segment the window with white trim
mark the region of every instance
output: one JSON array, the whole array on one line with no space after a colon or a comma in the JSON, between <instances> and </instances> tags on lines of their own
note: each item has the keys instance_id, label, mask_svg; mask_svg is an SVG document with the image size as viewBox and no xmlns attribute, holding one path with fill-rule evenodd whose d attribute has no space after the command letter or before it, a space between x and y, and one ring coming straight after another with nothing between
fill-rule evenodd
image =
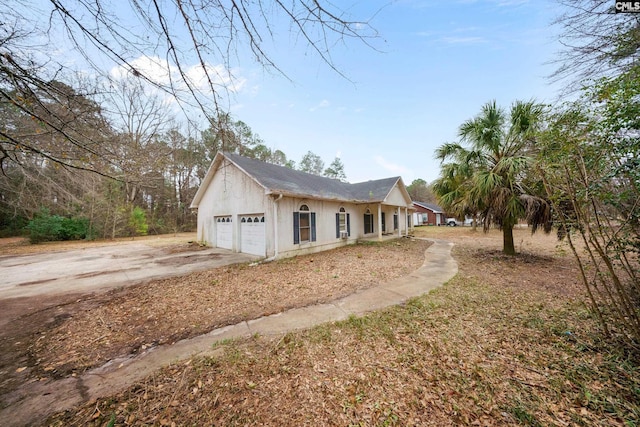
<instances>
[{"instance_id":1,"label":"window with white trim","mask_svg":"<svg viewBox=\"0 0 640 427\"><path fill-rule=\"evenodd\" d=\"M293 224L294 244L298 244L312 242L316 241L316 216L315 212L310 212L309 208L306 204L300 205L299 211L293 213Z\"/></svg>"},{"instance_id":2,"label":"window with white trim","mask_svg":"<svg viewBox=\"0 0 640 427\"><path fill-rule=\"evenodd\" d=\"M336 238L340 238L343 237L343 233L346 233L347 236L350 236L350 215L346 211L344 207L341 207L336 215Z\"/></svg>"},{"instance_id":3,"label":"window with white trim","mask_svg":"<svg viewBox=\"0 0 640 427\"><path fill-rule=\"evenodd\" d=\"M300 207L299 218L299 228L300 242L302 243L310 241L310 218L309 209L307 205L303 205Z\"/></svg>"}]
</instances>

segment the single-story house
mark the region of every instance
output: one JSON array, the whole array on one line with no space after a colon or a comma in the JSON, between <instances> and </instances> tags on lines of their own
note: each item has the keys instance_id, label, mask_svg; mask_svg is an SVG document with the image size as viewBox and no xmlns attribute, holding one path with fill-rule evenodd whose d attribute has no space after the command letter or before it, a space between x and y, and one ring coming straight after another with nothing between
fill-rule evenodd
<instances>
[{"instance_id":1,"label":"single-story house","mask_svg":"<svg viewBox=\"0 0 640 427\"><path fill-rule=\"evenodd\" d=\"M428 225L443 225L446 223L445 212L440 206L433 204L423 202L413 201L413 206L415 210L413 214L413 226Z\"/></svg>"},{"instance_id":2,"label":"single-story house","mask_svg":"<svg viewBox=\"0 0 640 427\"><path fill-rule=\"evenodd\" d=\"M352 184L295 170L230 153L218 152L207 172L190 207L198 209L197 224L197 240L208 245L271 258L278 258L321 251L352 243L362 238L382 239L383 235L406 236L411 228L412 201L401 178L395 177Z\"/></svg>"}]
</instances>

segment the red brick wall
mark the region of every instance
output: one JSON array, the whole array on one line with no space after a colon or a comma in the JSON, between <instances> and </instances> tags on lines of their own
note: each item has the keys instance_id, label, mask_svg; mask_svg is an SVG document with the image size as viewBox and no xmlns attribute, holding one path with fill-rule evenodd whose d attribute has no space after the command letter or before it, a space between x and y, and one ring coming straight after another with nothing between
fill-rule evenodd
<instances>
[{"instance_id":1,"label":"red brick wall","mask_svg":"<svg viewBox=\"0 0 640 427\"><path fill-rule=\"evenodd\" d=\"M414 205L416 212L421 214L426 213L427 215L427 220L425 224L424 220L421 224L414 224L417 225L439 225L435 223L437 218L436 214L429 210L416 205ZM443 214L441 214L441 223L445 222L444 221Z\"/></svg>"}]
</instances>

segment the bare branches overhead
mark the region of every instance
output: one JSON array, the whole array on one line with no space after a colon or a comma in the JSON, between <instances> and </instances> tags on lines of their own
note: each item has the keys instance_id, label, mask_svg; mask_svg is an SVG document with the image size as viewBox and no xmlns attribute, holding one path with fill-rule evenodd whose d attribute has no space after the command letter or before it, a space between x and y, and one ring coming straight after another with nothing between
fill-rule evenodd
<instances>
[{"instance_id":1,"label":"bare branches overhead","mask_svg":"<svg viewBox=\"0 0 640 427\"><path fill-rule=\"evenodd\" d=\"M329 1L320 0L45 0L34 2L27 0L0 0L0 102L9 108L17 108L27 116L35 117L50 132L95 155L101 154L91 151L94 144L73 132L74 122L69 122L60 128L60 118L50 109L45 116L35 106L41 109L47 105L38 97L55 89L49 85L55 80L70 85L78 96L94 100L92 91L73 84L80 78L90 78L94 84L108 91L117 89L117 80L124 78L137 79L151 90L171 99L188 120L197 115L201 123L207 123L229 109L229 96L244 83L237 75L238 67L252 61L286 76L278 61L284 44L306 48L330 68L341 74L339 67L332 58L332 48L353 39L366 45L377 35L366 20L356 20ZM24 136L5 126L0 128L3 160L12 158L11 147L18 147L50 157L51 161L65 163L63 158L23 141ZM79 163L70 162L72 166L87 167Z\"/></svg>"},{"instance_id":2,"label":"bare branches overhead","mask_svg":"<svg viewBox=\"0 0 640 427\"><path fill-rule=\"evenodd\" d=\"M563 5L565 12L553 23L561 28L560 42L563 47L554 63L558 66L550 78L554 80L568 79L567 91L573 92L582 88L589 80L626 71L638 62L640 55L640 15L632 13L615 13L615 2L608 0L558 0L559 5Z\"/></svg>"},{"instance_id":3,"label":"bare branches overhead","mask_svg":"<svg viewBox=\"0 0 640 427\"><path fill-rule=\"evenodd\" d=\"M272 50L276 43L301 41L313 51L332 69L339 71L331 56L331 48L348 38L365 42L377 35L366 21L351 20L347 14L329 2L314 0L173 0L169 1L151 0L108 1L76 0L49 0L48 9L42 10L24 1L24 12L14 19L21 27L35 20L32 16L48 23L47 34L64 28L66 40L101 74L106 67L120 66L133 75L177 97L181 102L200 108L207 115L217 113L220 96L233 88L233 71L246 47L252 54L252 59L267 67L286 74L275 61ZM143 56L157 59L156 70L147 69L135 60ZM277 31L289 27L288 41ZM165 66L165 75L153 75ZM11 44L3 47L10 52Z\"/></svg>"}]
</instances>

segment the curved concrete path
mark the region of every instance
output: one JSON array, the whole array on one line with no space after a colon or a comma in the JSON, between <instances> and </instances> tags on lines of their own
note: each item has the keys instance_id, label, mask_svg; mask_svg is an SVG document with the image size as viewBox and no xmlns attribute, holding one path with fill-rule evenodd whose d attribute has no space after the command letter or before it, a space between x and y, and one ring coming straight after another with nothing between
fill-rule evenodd
<instances>
[{"instance_id":1,"label":"curved concrete path","mask_svg":"<svg viewBox=\"0 0 640 427\"><path fill-rule=\"evenodd\" d=\"M103 366L86 372L82 376L44 383L30 383L16 391L15 403L0 411L0 417L4 425L15 426L38 424L51 414L68 409L92 399L112 395L143 379L162 367L177 361L195 356L213 355L222 349L212 349L215 342L227 339L250 337L254 334L273 335L311 327L322 323L343 320L352 315L361 315L371 311L402 303L409 299L426 293L442 285L458 272L457 262L451 257L452 243L443 240L425 239L434 243L425 251L425 261L419 269L409 275L350 295L332 302L299 308L217 329L200 336L153 348L137 356L112 360Z\"/></svg>"}]
</instances>

